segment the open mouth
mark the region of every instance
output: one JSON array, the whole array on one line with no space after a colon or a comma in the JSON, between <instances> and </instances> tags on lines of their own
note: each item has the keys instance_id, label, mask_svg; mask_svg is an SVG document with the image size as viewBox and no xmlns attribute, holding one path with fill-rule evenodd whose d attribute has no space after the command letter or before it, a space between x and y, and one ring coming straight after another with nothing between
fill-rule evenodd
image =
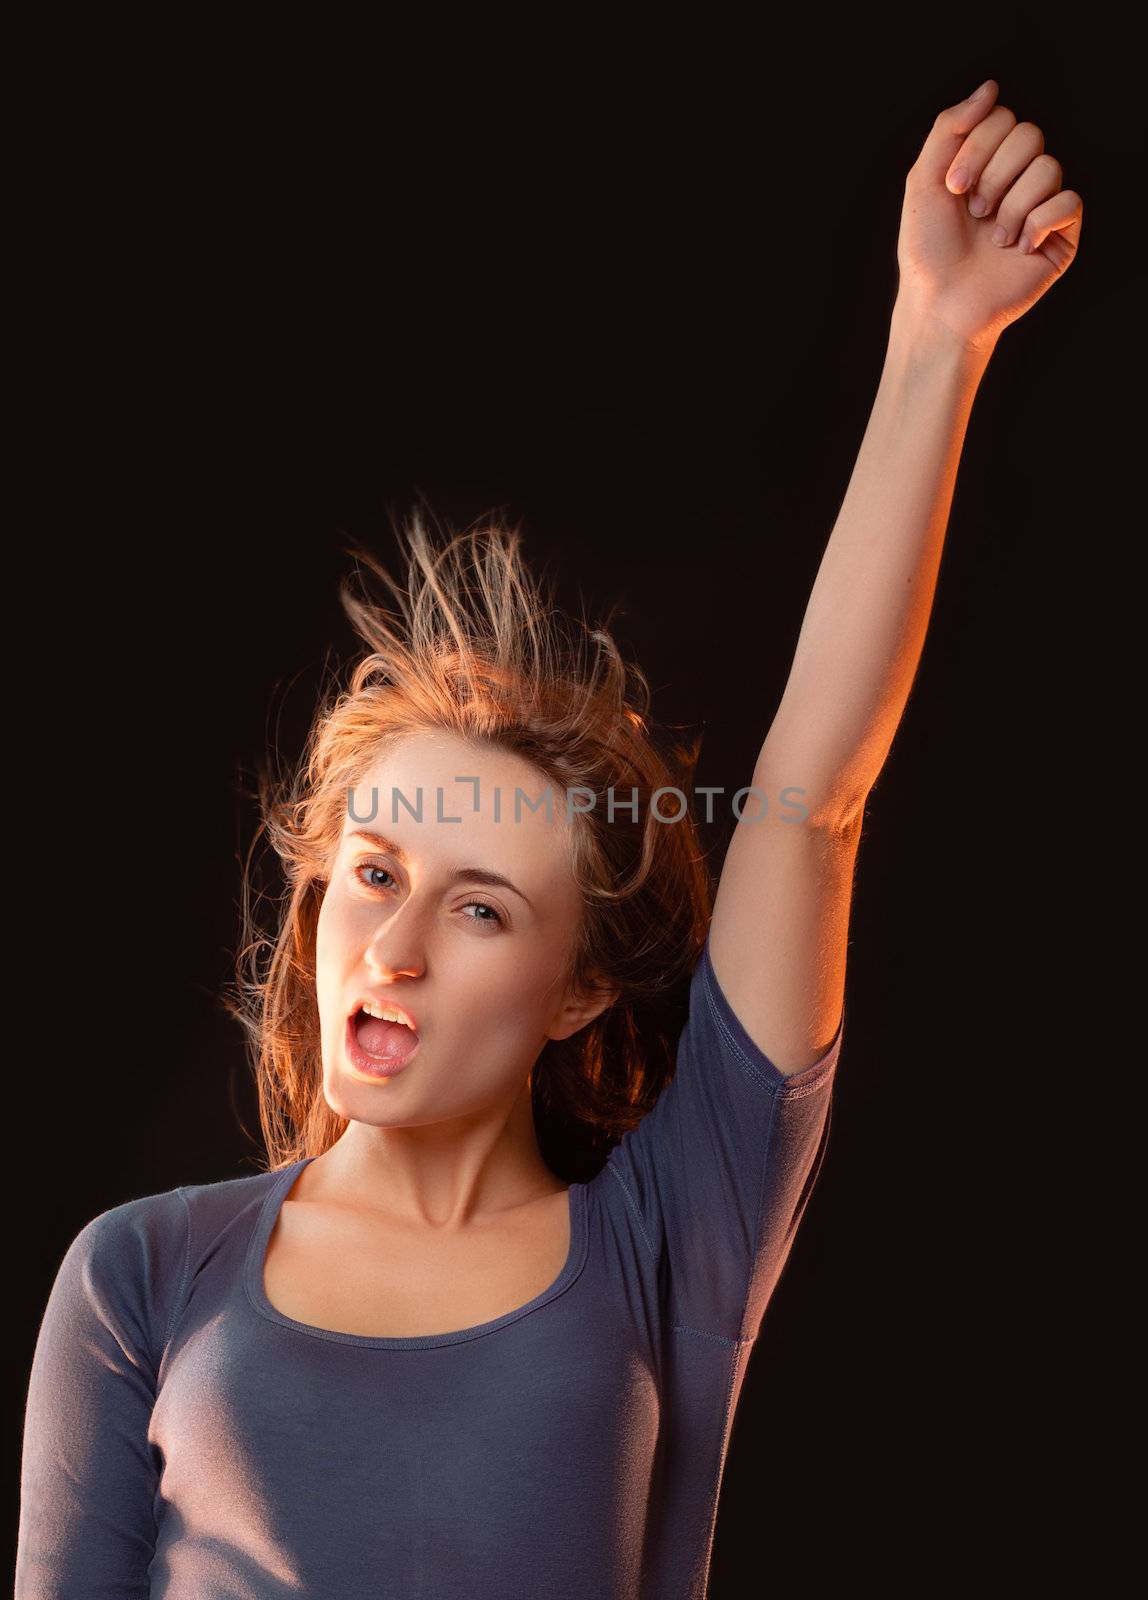
<instances>
[{"instance_id":1,"label":"open mouth","mask_svg":"<svg viewBox=\"0 0 1148 1600\"><path fill-rule=\"evenodd\" d=\"M417 1032L400 1022L380 1019L370 1015L360 1006L347 1020L347 1050L352 1063L359 1071L371 1076L389 1076L404 1067L418 1049L419 1039Z\"/></svg>"}]
</instances>

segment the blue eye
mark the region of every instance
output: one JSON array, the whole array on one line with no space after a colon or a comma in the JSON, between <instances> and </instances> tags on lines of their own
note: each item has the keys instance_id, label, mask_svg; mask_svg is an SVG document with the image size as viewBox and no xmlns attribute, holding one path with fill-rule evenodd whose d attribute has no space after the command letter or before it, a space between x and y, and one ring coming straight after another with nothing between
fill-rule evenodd
<instances>
[{"instance_id":1,"label":"blue eye","mask_svg":"<svg viewBox=\"0 0 1148 1600\"><path fill-rule=\"evenodd\" d=\"M493 906L483 900L471 900L463 909L475 908L489 914L479 917L469 917L464 919L482 925L503 927L505 922L503 915ZM369 888L375 889L382 893L388 892L390 886L364 880L362 874L379 874L395 883L395 879L388 869L372 863L364 863L354 869L354 875L358 882Z\"/></svg>"},{"instance_id":2,"label":"blue eye","mask_svg":"<svg viewBox=\"0 0 1148 1600\"><path fill-rule=\"evenodd\" d=\"M463 909L468 909L472 906L490 913L495 922L502 925L503 919L500 913L493 907L482 901L472 901ZM489 922L490 918L485 917L477 918L465 919L483 923Z\"/></svg>"}]
</instances>

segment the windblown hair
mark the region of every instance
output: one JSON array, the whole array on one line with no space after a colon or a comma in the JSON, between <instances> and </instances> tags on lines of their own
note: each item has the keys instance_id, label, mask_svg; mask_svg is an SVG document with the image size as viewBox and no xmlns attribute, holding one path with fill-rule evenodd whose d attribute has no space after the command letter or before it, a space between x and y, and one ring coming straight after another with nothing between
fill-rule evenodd
<instances>
[{"instance_id":1,"label":"windblown hair","mask_svg":"<svg viewBox=\"0 0 1148 1600\"><path fill-rule=\"evenodd\" d=\"M260 823L245 864L236 981L222 1002L245 1029L270 1171L332 1147L348 1125L324 1099L315 961L317 921L329 870L341 837L348 794L395 741L412 733L442 730L525 759L544 775L559 796L580 786L593 791L597 804L568 818L572 866L584 909L565 976L583 993L594 989L594 974L618 995L604 1012L568 1039L547 1041L531 1073L535 1126L543 1159L565 1181L589 1181L617 1140L640 1121L671 1079L691 973L702 950L713 901L713 884L689 806L678 821L659 820L649 805L655 789L676 787L689 796L701 740L664 751L651 729L649 684L639 668L624 661L608 629L567 618L525 565L519 532L496 521L432 544L417 510L395 535L406 547L407 583L401 587L369 551L351 548L357 584L342 580L339 600L368 651L355 662L345 687L336 679L322 690L301 760L283 776L265 765L258 776ZM261 837L272 845L281 871L273 935L259 926L251 858ZM363 567L381 579L398 603L397 613L370 596ZM604 796L611 785L621 801L637 792L638 806L607 812ZM674 817L681 802L673 795L656 802L664 818Z\"/></svg>"}]
</instances>

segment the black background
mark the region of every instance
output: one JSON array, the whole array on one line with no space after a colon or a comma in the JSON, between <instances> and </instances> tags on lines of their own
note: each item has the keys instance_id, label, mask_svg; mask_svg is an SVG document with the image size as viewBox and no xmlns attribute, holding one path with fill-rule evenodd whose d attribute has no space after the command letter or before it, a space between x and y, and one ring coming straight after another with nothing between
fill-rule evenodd
<instances>
[{"instance_id":1,"label":"black background","mask_svg":"<svg viewBox=\"0 0 1148 1600\"><path fill-rule=\"evenodd\" d=\"M538 18L512 36L454 33L449 64L428 41L276 38L146 41L147 71L127 72L113 40L99 85L85 82L85 40L69 41L66 81L86 92L39 123L46 181L30 186L32 286L19 311L33 350L21 399L35 507L19 543L28 573L9 603L33 629L12 687L26 755L14 845L27 991L43 1024L24 1062L10 1143L34 1219L13 1327L13 1395L22 1394L42 1306L67 1243L91 1216L137 1195L254 1172L256 1109L240 1037L214 997L231 974L240 866L253 818L237 793L272 732L296 750L329 648L345 658L354 643L335 596L350 538L393 556L388 524L421 497L454 527L495 511L524 526L527 551L572 609L623 600L617 636L648 673L661 721L706 728L698 782L742 786L769 725L875 392L896 285L895 248L903 180L937 112L994 75L1002 103L1038 125L1086 207L1079 260L997 347L968 426L930 633L903 723L867 810L850 934L847 1017L828 1156L750 1367L726 1463L711 1575L714 1600L827 1578L923 1586L961 1568L1013 1574L1049 1552L1056 1505L1087 1476L1067 1439L1087 1405L1065 1394L1101 1196L1081 1175L1107 1061L1092 969L1106 959L1095 878L1122 874L1103 820L1112 775L1104 726L1117 673L1103 666L1130 508L1109 474L1126 447L1111 401L1123 371L1130 279L1113 73L1121 46L1083 16L1055 38L1019 19L934 18L927 31L872 17L815 26L796 44L687 19L625 37L605 20Z\"/></svg>"}]
</instances>

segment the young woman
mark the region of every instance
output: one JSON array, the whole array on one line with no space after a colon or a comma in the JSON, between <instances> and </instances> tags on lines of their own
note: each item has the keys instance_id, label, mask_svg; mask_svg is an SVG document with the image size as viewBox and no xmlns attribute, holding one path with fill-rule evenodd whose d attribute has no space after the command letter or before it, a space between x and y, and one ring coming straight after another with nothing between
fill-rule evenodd
<instances>
[{"instance_id":1,"label":"young woman","mask_svg":"<svg viewBox=\"0 0 1148 1600\"><path fill-rule=\"evenodd\" d=\"M849 489L815 583L784 695L744 789L725 798L739 815L713 903L688 796L697 749L662 751L649 726L647 685L604 632L573 628L551 610L522 563L517 535L491 528L435 547L412 521L405 589L367 559L399 600L399 614L345 587L346 608L368 648L343 691L320 708L303 762L285 784L264 789L265 823L288 882L275 939L247 944L232 1005L254 1041L267 1171L128 1201L87 1223L62 1262L41 1326L27 1401L17 1593L25 1600L72 1595L536 1600L703 1596L727 1440L749 1356L820 1167L843 1032L846 937L861 816L902 714L923 645L965 426L998 337L1064 272L1078 248L1082 208L1035 127L999 104L994 80L938 116L907 178L898 254L900 282L880 386ZM670 997L689 987L684 1023Z\"/></svg>"}]
</instances>

